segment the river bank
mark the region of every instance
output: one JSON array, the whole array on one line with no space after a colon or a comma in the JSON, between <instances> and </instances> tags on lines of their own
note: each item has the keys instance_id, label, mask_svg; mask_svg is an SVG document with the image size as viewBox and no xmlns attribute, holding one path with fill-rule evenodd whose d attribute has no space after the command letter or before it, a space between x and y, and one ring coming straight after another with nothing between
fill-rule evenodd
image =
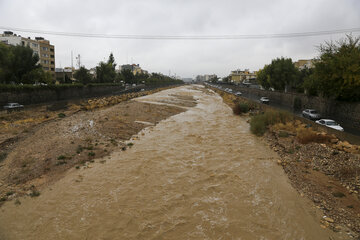
<instances>
[{"instance_id":1,"label":"river bank","mask_svg":"<svg viewBox=\"0 0 360 240\"><path fill-rule=\"evenodd\" d=\"M277 163L282 166L292 185L298 191L300 198L305 196L313 202L317 208L323 210L323 216L320 222L321 227L325 228L329 228L337 232L348 232L350 237L356 238L360 237L360 151L360 146L350 144L324 132L314 132L324 140L317 142L308 141L304 142L300 142L296 132L302 128L306 128L307 124L303 123L299 120L294 120L294 122L286 124L280 124L270 127L262 138L266 144L274 150L281 158ZM225 103L232 107L239 101L246 102L248 100L214 89L221 95ZM242 117L246 119L250 119L250 114L244 114Z\"/></svg>"},{"instance_id":2,"label":"river bank","mask_svg":"<svg viewBox=\"0 0 360 240\"><path fill-rule=\"evenodd\" d=\"M160 91L168 88L163 88L150 91L124 94L122 95L90 99L85 101L61 102L48 105L39 105L20 112L4 113L0 116L0 154L1 158L0 165L0 204L9 200L15 200L24 195L35 196L41 193L41 189L62 178L68 169L86 167L97 159L109 155L116 149L126 149L132 147L125 142L145 127L154 126L160 121L185 110L183 107L155 105L133 101L131 99Z\"/></svg>"}]
</instances>

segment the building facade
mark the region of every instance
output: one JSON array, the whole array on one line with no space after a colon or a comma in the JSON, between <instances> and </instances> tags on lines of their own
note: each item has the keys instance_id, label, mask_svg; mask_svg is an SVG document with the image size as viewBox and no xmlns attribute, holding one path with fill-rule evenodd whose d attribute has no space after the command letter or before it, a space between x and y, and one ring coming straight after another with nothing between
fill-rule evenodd
<instances>
[{"instance_id":1,"label":"building facade","mask_svg":"<svg viewBox=\"0 0 360 240\"><path fill-rule=\"evenodd\" d=\"M296 62L294 62L294 66L299 69L301 70L307 68L309 69L314 67L314 63L312 62L315 60L309 59L304 59L306 60L302 59L304 60L299 60Z\"/></svg>"},{"instance_id":2,"label":"building facade","mask_svg":"<svg viewBox=\"0 0 360 240\"><path fill-rule=\"evenodd\" d=\"M129 70L134 74L132 75L144 74L148 74L148 71L142 69L139 65L140 64L123 64L125 65L120 65L119 68L119 72L121 72L123 70Z\"/></svg>"},{"instance_id":3,"label":"building facade","mask_svg":"<svg viewBox=\"0 0 360 240\"><path fill-rule=\"evenodd\" d=\"M257 72L256 71L250 72L249 69L242 70L238 69L237 70L231 71L230 77L231 81L232 82L236 84L245 83L249 83L256 82L256 76Z\"/></svg>"},{"instance_id":4,"label":"building facade","mask_svg":"<svg viewBox=\"0 0 360 240\"><path fill-rule=\"evenodd\" d=\"M29 47L33 50L33 52L39 56L39 63L42 67L44 71L49 72L52 76L54 82L56 78L55 73L55 49L54 45L51 45L49 41L41 37L36 37L35 40L30 38L31 37L25 38L10 31L6 31L0 35L0 40L1 42L9 45Z\"/></svg>"},{"instance_id":5,"label":"building facade","mask_svg":"<svg viewBox=\"0 0 360 240\"><path fill-rule=\"evenodd\" d=\"M66 67L64 68L55 68L56 83L69 83L74 81L73 75L73 71L74 69L70 67Z\"/></svg>"},{"instance_id":6,"label":"building facade","mask_svg":"<svg viewBox=\"0 0 360 240\"><path fill-rule=\"evenodd\" d=\"M209 81L213 79L217 79L217 75L215 74L207 74L203 75L197 75L195 79L196 82L200 82Z\"/></svg>"}]
</instances>

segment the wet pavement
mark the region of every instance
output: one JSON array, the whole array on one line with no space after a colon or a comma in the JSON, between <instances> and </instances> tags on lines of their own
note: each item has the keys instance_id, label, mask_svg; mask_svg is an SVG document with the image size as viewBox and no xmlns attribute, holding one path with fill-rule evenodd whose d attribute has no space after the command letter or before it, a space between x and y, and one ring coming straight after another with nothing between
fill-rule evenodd
<instances>
[{"instance_id":1,"label":"wet pavement","mask_svg":"<svg viewBox=\"0 0 360 240\"><path fill-rule=\"evenodd\" d=\"M320 214L313 204L301 197L291 186L281 167L276 164L278 156L258 138L251 134L246 119L233 115L231 109L223 103L221 97L200 86L183 86L135 99L138 101L185 106L188 110L147 128L131 141L135 144L126 151L114 152L103 164L98 160L88 168L79 170L73 169L61 180L41 192L38 198L20 198L21 205L15 205L14 201L5 203L0 210L0 239L343 239L340 235L320 227ZM198 104L194 107L189 107L186 103L194 98Z\"/></svg>"}]
</instances>

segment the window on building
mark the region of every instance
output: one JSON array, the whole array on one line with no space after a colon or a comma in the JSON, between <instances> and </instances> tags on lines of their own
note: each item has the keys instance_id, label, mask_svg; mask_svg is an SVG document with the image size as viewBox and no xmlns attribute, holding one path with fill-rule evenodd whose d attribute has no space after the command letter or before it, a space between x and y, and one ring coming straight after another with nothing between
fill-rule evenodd
<instances>
[{"instance_id":1,"label":"window on building","mask_svg":"<svg viewBox=\"0 0 360 240\"><path fill-rule=\"evenodd\" d=\"M50 49L51 52L55 52L54 51L53 47L52 49Z\"/></svg>"},{"instance_id":2,"label":"window on building","mask_svg":"<svg viewBox=\"0 0 360 240\"><path fill-rule=\"evenodd\" d=\"M54 58L54 55L50 55L51 58Z\"/></svg>"},{"instance_id":3,"label":"window on building","mask_svg":"<svg viewBox=\"0 0 360 240\"><path fill-rule=\"evenodd\" d=\"M49 62L50 61L46 60L41 61L45 64L49 64Z\"/></svg>"},{"instance_id":4,"label":"window on building","mask_svg":"<svg viewBox=\"0 0 360 240\"><path fill-rule=\"evenodd\" d=\"M36 43L32 43L33 48L34 47L38 47L38 44Z\"/></svg>"},{"instance_id":5,"label":"window on building","mask_svg":"<svg viewBox=\"0 0 360 240\"><path fill-rule=\"evenodd\" d=\"M42 47L42 50L47 51L48 51L48 48L46 47Z\"/></svg>"},{"instance_id":6,"label":"window on building","mask_svg":"<svg viewBox=\"0 0 360 240\"><path fill-rule=\"evenodd\" d=\"M54 71L54 68L51 68L51 71Z\"/></svg>"},{"instance_id":7,"label":"window on building","mask_svg":"<svg viewBox=\"0 0 360 240\"><path fill-rule=\"evenodd\" d=\"M47 67L43 67L43 69L48 71L50 69Z\"/></svg>"},{"instance_id":8,"label":"window on building","mask_svg":"<svg viewBox=\"0 0 360 240\"><path fill-rule=\"evenodd\" d=\"M51 61L51 64L54 65L54 61Z\"/></svg>"}]
</instances>

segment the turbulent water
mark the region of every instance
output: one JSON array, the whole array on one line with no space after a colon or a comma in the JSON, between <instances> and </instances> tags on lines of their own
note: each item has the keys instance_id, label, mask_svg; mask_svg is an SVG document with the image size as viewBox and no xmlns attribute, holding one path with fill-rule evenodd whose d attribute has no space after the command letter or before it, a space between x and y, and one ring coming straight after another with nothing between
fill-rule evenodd
<instances>
[{"instance_id":1,"label":"turbulent water","mask_svg":"<svg viewBox=\"0 0 360 240\"><path fill-rule=\"evenodd\" d=\"M36 198L23 198L21 206L8 201L0 210L0 239L329 239L334 233L320 228L319 217L311 204L299 196L289 183L281 168L276 164L277 156L257 138L250 134L248 125L244 119L233 115L231 109L223 103L219 96L200 87L187 86L164 91L137 99L137 101L155 102L162 104L178 105L192 97L198 102L196 106L144 130L134 142L134 146L125 152L119 151L106 158L106 164L95 163L92 168L71 171L61 180L44 191Z\"/></svg>"}]
</instances>

